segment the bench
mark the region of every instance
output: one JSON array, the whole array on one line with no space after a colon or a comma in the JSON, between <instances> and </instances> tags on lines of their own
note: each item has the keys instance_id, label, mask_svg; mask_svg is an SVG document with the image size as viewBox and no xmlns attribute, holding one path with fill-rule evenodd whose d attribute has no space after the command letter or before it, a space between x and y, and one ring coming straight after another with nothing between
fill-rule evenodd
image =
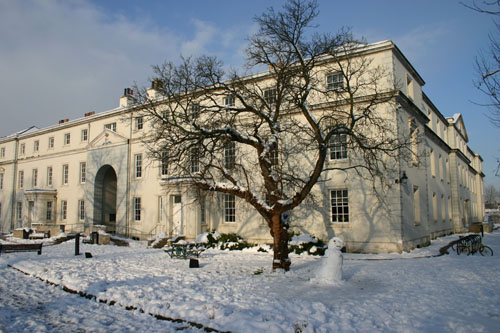
<instances>
[{"instance_id":1,"label":"bench","mask_svg":"<svg viewBox=\"0 0 500 333\"><path fill-rule=\"evenodd\" d=\"M42 243L34 243L32 244L0 244L0 255L3 251L3 253L20 252L32 252L37 251L40 256L42 252Z\"/></svg>"},{"instance_id":2,"label":"bench","mask_svg":"<svg viewBox=\"0 0 500 333\"><path fill-rule=\"evenodd\" d=\"M206 249L202 248L197 248L190 245L184 244L172 244L172 245L165 249L164 251L168 253L171 259L172 258L178 258L187 259L191 257L199 257L201 253Z\"/></svg>"}]
</instances>

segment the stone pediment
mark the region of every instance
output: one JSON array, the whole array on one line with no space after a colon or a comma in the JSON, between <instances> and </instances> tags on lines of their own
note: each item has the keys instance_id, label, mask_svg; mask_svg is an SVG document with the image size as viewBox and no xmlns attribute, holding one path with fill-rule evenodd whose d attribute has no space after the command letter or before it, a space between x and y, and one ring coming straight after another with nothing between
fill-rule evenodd
<instances>
[{"instance_id":1,"label":"stone pediment","mask_svg":"<svg viewBox=\"0 0 500 333\"><path fill-rule=\"evenodd\" d=\"M127 143L127 138L109 129L104 129L95 139L90 142L90 146L93 148L98 148L120 144L124 144Z\"/></svg>"}]
</instances>

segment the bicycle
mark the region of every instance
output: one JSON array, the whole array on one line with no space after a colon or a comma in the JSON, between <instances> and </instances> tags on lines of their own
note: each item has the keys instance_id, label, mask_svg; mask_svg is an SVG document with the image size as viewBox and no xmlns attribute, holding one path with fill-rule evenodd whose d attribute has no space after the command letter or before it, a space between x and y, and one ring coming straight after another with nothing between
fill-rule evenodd
<instances>
[{"instance_id":1,"label":"bicycle","mask_svg":"<svg viewBox=\"0 0 500 333\"><path fill-rule=\"evenodd\" d=\"M479 251L482 256L493 256L493 251L490 247L483 244L482 239L479 235L470 235L463 237L458 240L452 245L452 249L455 250L455 248L458 255L462 253L467 253L467 255L473 254Z\"/></svg>"}]
</instances>

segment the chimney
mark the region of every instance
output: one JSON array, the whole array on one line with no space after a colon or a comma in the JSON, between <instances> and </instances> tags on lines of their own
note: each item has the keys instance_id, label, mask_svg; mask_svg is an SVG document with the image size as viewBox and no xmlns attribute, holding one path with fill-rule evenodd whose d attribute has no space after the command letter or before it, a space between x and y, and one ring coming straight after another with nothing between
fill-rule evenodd
<instances>
[{"instance_id":1,"label":"chimney","mask_svg":"<svg viewBox=\"0 0 500 333\"><path fill-rule=\"evenodd\" d=\"M151 85L151 88L147 90L147 97L150 99L155 99L161 96L162 83L158 78L154 78Z\"/></svg>"},{"instance_id":2,"label":"chimney","mask_svg":"<svg viewBox=\"0 0 500 333\"><path fill-rule=\"evenodd\" d=\"M120 99L119 107L126 107L131 105L134 104L135 100L135 99L133 96L133 90L129 88L125 88L124 90L124 94Z\"/></svg>"},{"instance_id":3,"label":"chimney","mask_svg":"<svg viewBox=\"0 0 500 333\"><path fill-rule=\"evenodd\" d=\"M91 112L85 113L84 117L85 116L86 117L94 115L96 113L93 111Z\"/></svg>"},{"instance_id":4,"label":"chimney","mask_svg":"<svg viewBox=\"0 0 500 333\"><path fill-rule=\"evenodd\" d=\"M58 123L61 124L65 122L63 118L61 121L60 119Z\"/></svg>"}]
</instances>

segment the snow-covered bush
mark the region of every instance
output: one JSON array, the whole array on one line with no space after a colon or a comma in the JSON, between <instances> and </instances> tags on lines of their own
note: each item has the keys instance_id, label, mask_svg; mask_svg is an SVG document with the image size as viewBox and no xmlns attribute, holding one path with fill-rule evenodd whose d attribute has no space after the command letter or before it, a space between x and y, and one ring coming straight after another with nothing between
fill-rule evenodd
<instances>
[{"instance_id":1,"label":"snow-covered bush","mask_svg":"<svg viewBox=\"0 0 500 333\"><path fill-rule=\"evenodd\" d=\"M307 234L294 234L293 231L290 235L289 248L289 253L293 252L297 254L302 254L300 253L306 252L311 255L324 255L325 251L325 245L323 241L311 235Z\"/></svg>"},{"instance_id":2,"label":"snow-covered bush","mask_svg":"<svg viewBox=\"0 0 500 333\"><path fill-rule=\"evenodd\" d=\"M198 235L196 239L196 243L202 244L208 248L217 248L223 250L227 249L232 250L243 250L241 249L252 247L252 245L248 243L242 238L236 234L232 233L228 234L221 234L217 232L209 232Z\"/></svg>"}]
</instances>

